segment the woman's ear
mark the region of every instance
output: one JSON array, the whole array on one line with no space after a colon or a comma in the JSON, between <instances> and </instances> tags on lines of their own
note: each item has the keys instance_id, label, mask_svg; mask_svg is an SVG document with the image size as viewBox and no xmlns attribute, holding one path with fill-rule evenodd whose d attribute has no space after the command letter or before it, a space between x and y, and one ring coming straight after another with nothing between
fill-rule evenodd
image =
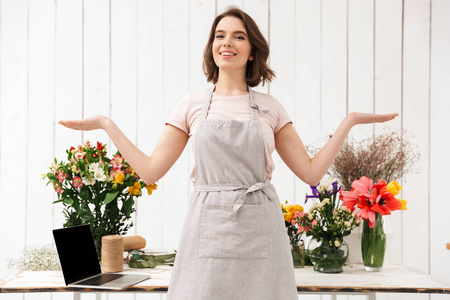
<instances>
[{"instance_id":1,"label":"woman's ear","mask_svg":"<svg viewBox=\"0 0 450 300\"><path fill-rule=\"evenodd\" d=\"M252 55L250 55L248 59L249 61L253 61L254 59Z\"/></svg>"}]
</instances>

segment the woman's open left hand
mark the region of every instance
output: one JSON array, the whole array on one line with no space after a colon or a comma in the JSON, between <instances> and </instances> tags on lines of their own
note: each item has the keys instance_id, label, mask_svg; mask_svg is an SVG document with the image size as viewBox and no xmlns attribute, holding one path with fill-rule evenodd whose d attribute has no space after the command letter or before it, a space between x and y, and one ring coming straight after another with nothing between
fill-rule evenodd
<instances>
[{"instance_id":1,"label":"woman's open left hand","mask_svg":"<svg viewBox=\"0 0 450 300\"><path fill-rule=\"evenodd\" d=\"M68 128L76 130L80 130L89 131L99 129L104 129L105 127L105 122L108 122L110 119L104 116L94 116L92 117L91 117L79 120L62 120L58 122L60 124Z\"/></svg>"},{"instance_id":2,"label":"woman's open left hand","mask_svg":"<svg viewBox=\"0 0 450 300\"><path fill-rule=\"evenodd\" d=\"M392 120L400 114L396 113L388 114L383 114L365 113L353 112L348 115L348 116L354 125L360 124L381 123L386 122Z\"/></svg>"}]
</instances>

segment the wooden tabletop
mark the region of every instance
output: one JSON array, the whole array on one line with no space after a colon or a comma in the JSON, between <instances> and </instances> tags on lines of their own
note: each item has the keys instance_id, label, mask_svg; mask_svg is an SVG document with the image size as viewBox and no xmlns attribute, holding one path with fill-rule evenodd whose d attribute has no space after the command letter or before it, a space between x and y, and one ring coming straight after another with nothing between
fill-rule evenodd
<instances>
[{"instance_id":1,"label":"wooden tabletop","mask_svg":"<svg viewBox=\"0 0 450 300\"><path fill-rule=\"evenodd\" d=\"M361 264L344 266L344 272L337 274L325 274L316 272L310 267L295 269L297 288L299 292L307 292L322 293L331 292L354 293L371 293L375 292L398 293L425 293L450 294L450 283L442 281L434 277L406 266L395 264L386 264L382 272L366 272ZM70 292L105 292L105 290L66 287L61 272L50 271L34 272L16 271L0 280L0 293ZM123 273L151 275L151 279L142 282L138 284L116 292L145 292L156 292L167 291L172 268L168 266L160 266L153 269L126 269Z\"/></svg>"}]
</instances>

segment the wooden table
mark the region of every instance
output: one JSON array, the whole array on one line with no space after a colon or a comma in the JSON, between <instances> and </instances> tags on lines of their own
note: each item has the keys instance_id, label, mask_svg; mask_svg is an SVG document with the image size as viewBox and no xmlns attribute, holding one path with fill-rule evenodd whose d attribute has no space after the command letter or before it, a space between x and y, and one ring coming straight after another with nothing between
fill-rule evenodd
<instances>
[{"instance_id":1,"label":"wooden table","mask_svg":"<svg viewBox=\"0 0 450 300\"><path fill-rule=\"evenodd\" d=\"M295 270L298 293L345 294L365 294L370 299L375 299L377 293L419 293L450 294L450 283L442 281L434 277L406 266L395 264L386 264L382 272L366 272L360 264L344 266L344 272L337 274L325 274L316 272L310 267ZM107 292L103 290L66 287L61 272L46 271L42 272L29 272L17 271L4 278L0 279L0 293L25 293L48 292L75 292L75 299L79 299L79 292L93 292L98 293ZM136 274L149 274L153 278L119 291L107 291L108 292L167 292L172 266L160 266L154 269L126 269L123 273Z\"/></svg>"}]
</instances>

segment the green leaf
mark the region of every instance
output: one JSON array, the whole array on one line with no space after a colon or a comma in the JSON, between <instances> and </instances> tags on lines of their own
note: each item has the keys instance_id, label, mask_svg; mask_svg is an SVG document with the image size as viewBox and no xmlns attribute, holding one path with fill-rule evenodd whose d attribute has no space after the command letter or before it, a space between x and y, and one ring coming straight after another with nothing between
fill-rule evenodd
<instances>
[{"instance_id":1,"label":"green leaf","mask_svg":"<svg viewBox=\"0 0 450 300\"><path fill-rule=\"evenodd\" d=\"M52 173L50 171L48 174L47 172L47 177L51 180L55 182L59 182L58 178Z\"/></svg>"},{"instance_id":2,"label":"green leaf","mask_svg":"<svg viewBox=\"0 0 450 300\"><path fill-rule=\"evenodd\" d=\"M107 193L105 198L104 203L106 205L112 202L118 194L119 192L120 191L117 191L113 192Z\"/></svg>"},{"instance_id":3,"label":"green leaf","mask_svg":"<svg viewBox=\"0 0 450 300\"><path fill-rule=\"evenodd\" d=\"M82 199L85 200L89 200L89 193L87 189L82 189L79 194Z\"/></svg>"},{"instance_id":4,"label":"green leaf","mask_svg":"<svg viewBox=\"0 0 450 300\"><path fill-rule=\"evenodd\" d=\"M73 200L73 199L65 197L62 197L63 202L69 205L72 205L74 201Z\"/></svg>"}]
</instances>

